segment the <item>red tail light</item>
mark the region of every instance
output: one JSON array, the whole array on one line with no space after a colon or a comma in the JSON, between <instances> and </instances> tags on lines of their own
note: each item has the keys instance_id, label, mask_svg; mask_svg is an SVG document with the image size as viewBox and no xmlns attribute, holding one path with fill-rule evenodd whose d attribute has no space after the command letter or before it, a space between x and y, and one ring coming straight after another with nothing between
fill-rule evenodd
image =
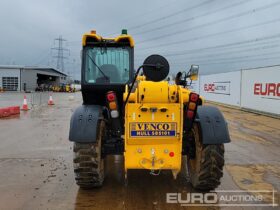
<instances>
[{"instance_id":1,"label":"red tail light","mask_svg":"<svg viewBox=\"0 0 280 210\"><path fill-rule=\"evenodd\" d=\"M196 102L198 99L198 95L193 93L190 95L190 100L194 102Z\"/></svg>"},{"instance_id":2,"label":"red tail light","mask_svg":"<svg viewBox=\"0 0 280 210\"><path fill-rule=\"evenodd\" d=\"M114 101L116 98L115 94L113 93L115 92L109 92L107 95L107 100L110 102Z\"/></svg>"},{"instance_id":3,"label":"red tail light","mask_svg":"<svg viewBox=\"0 0 280 210\"><path fill-rule=\"evenodd\" d=\"M194 112L189 110L188 110L186 114L187 116L187 118L192 119L193 119L194 115Z\"/></svg>"}]
</instances>

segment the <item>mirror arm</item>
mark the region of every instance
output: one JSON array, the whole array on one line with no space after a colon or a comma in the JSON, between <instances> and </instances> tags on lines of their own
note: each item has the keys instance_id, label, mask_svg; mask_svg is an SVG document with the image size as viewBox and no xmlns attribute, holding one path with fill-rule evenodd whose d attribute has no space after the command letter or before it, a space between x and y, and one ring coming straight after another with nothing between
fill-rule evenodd
<instances>
[{"instance_id":1,"label":"mirror arm","mask_svg":"<svg viewBox=\"0 0 280 210\"><path fill-rule=\"evenodd\" d=\"M188 77L189 73L190 72L186 73L184 70L183 74L184 72L184 78L185 79L181 80L181 85L185 88L187 85L187 80L186 80L189 76Z\"/></svg>"},{"instance_id":2,"label":"mirror arm","mask_svg":"<svg viewBox=\"0 0 280 210\"><path fill-rule=\"evenodd\" d=\"M140 71L140 69L145 65L141 65L137 70L135 74L135 76L132 83L131 88L130 88L127 96L124 104L124 109L127 103L132 90L138 75Z\"/></svg>"}]
</instances>

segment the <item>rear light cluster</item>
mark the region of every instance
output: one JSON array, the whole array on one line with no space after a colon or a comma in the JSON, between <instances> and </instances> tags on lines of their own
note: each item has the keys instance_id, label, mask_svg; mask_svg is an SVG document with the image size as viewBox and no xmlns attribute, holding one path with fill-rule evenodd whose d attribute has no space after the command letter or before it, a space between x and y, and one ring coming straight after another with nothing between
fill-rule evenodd
<instances>
[{"instance_id":1,"label":"rear light cluster","mask_svg":"<svg viewBox=\"0 0 280 210\"><path fill-rule=\"evenodd\" d=\"M189 102L187 108L187 112L186 110L185 114L188 119L194 119L197 106L199 97L199 95L195 93L190 93L189 98Z\"/></svg>"},{"instance_id":2,"label":"rear light cluster","mask_svg":"<svg viewBox=\"0 0 280 210\"><path fill-rule=\"evenodd\" d=\"M115 92L111 91L109 92L108 92L106 97L107 99L108 107L110 111L110 114L112 118L117 118L119 117L119 113L118 109L117 100Z\"/></svg>"}]
</instances>

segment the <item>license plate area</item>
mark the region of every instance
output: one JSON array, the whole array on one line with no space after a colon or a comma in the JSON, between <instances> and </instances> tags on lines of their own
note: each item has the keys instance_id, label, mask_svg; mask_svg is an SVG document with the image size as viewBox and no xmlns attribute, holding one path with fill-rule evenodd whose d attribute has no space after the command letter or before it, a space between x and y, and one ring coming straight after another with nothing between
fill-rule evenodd
<instances>
[{"instance_id":1,"label":"license plate area","mask_svg":"<svg viewBox=\"0 0 280 210\"><path fill-rule=\"evenodd\" d=\"M177 127L177 123L173 122L133 122L129 123L129 137L132 138L143 138L154 137L158 138L163 137L176 137Z\"/></svg>"}]
</instances>

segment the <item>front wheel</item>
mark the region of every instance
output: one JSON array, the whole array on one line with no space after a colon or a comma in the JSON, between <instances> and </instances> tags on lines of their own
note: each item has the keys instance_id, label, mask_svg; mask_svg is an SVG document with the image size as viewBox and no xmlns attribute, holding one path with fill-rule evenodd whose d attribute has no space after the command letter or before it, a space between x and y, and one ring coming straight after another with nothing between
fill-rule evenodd
<instances>
[{"instance_id":1,"label":"front wheel","mask_svg":"<svg viewBox=\"0 0 280 210\"><path fill-rule=\"evenodd\" d=\"M73 161L74 165L74 170L76 183L82 188L88 189L102 186L104 179L104 160L101 155L102 140L104 135L105 128L105 124L102 120L98 125L98 129L96 143L74 143L74 147L73 149L74 153L74 157Z\"/></svg>"},{"instance_id":2,"label":"front wheel","mask_svg":"<svg viewBox=\"0 0 280 210\"><path fill-rule=\"evenodd\" d=\"M191 132L193 143L193 151L195 151L194 157L188 156L188 165L190 180L191 183L195 189L208 191L217 188L220 184L220 180L223 175L224 157L224 144L208 145L203 145L202 142L199 125L195 122Z\"/></svg>"}]
</instances>

